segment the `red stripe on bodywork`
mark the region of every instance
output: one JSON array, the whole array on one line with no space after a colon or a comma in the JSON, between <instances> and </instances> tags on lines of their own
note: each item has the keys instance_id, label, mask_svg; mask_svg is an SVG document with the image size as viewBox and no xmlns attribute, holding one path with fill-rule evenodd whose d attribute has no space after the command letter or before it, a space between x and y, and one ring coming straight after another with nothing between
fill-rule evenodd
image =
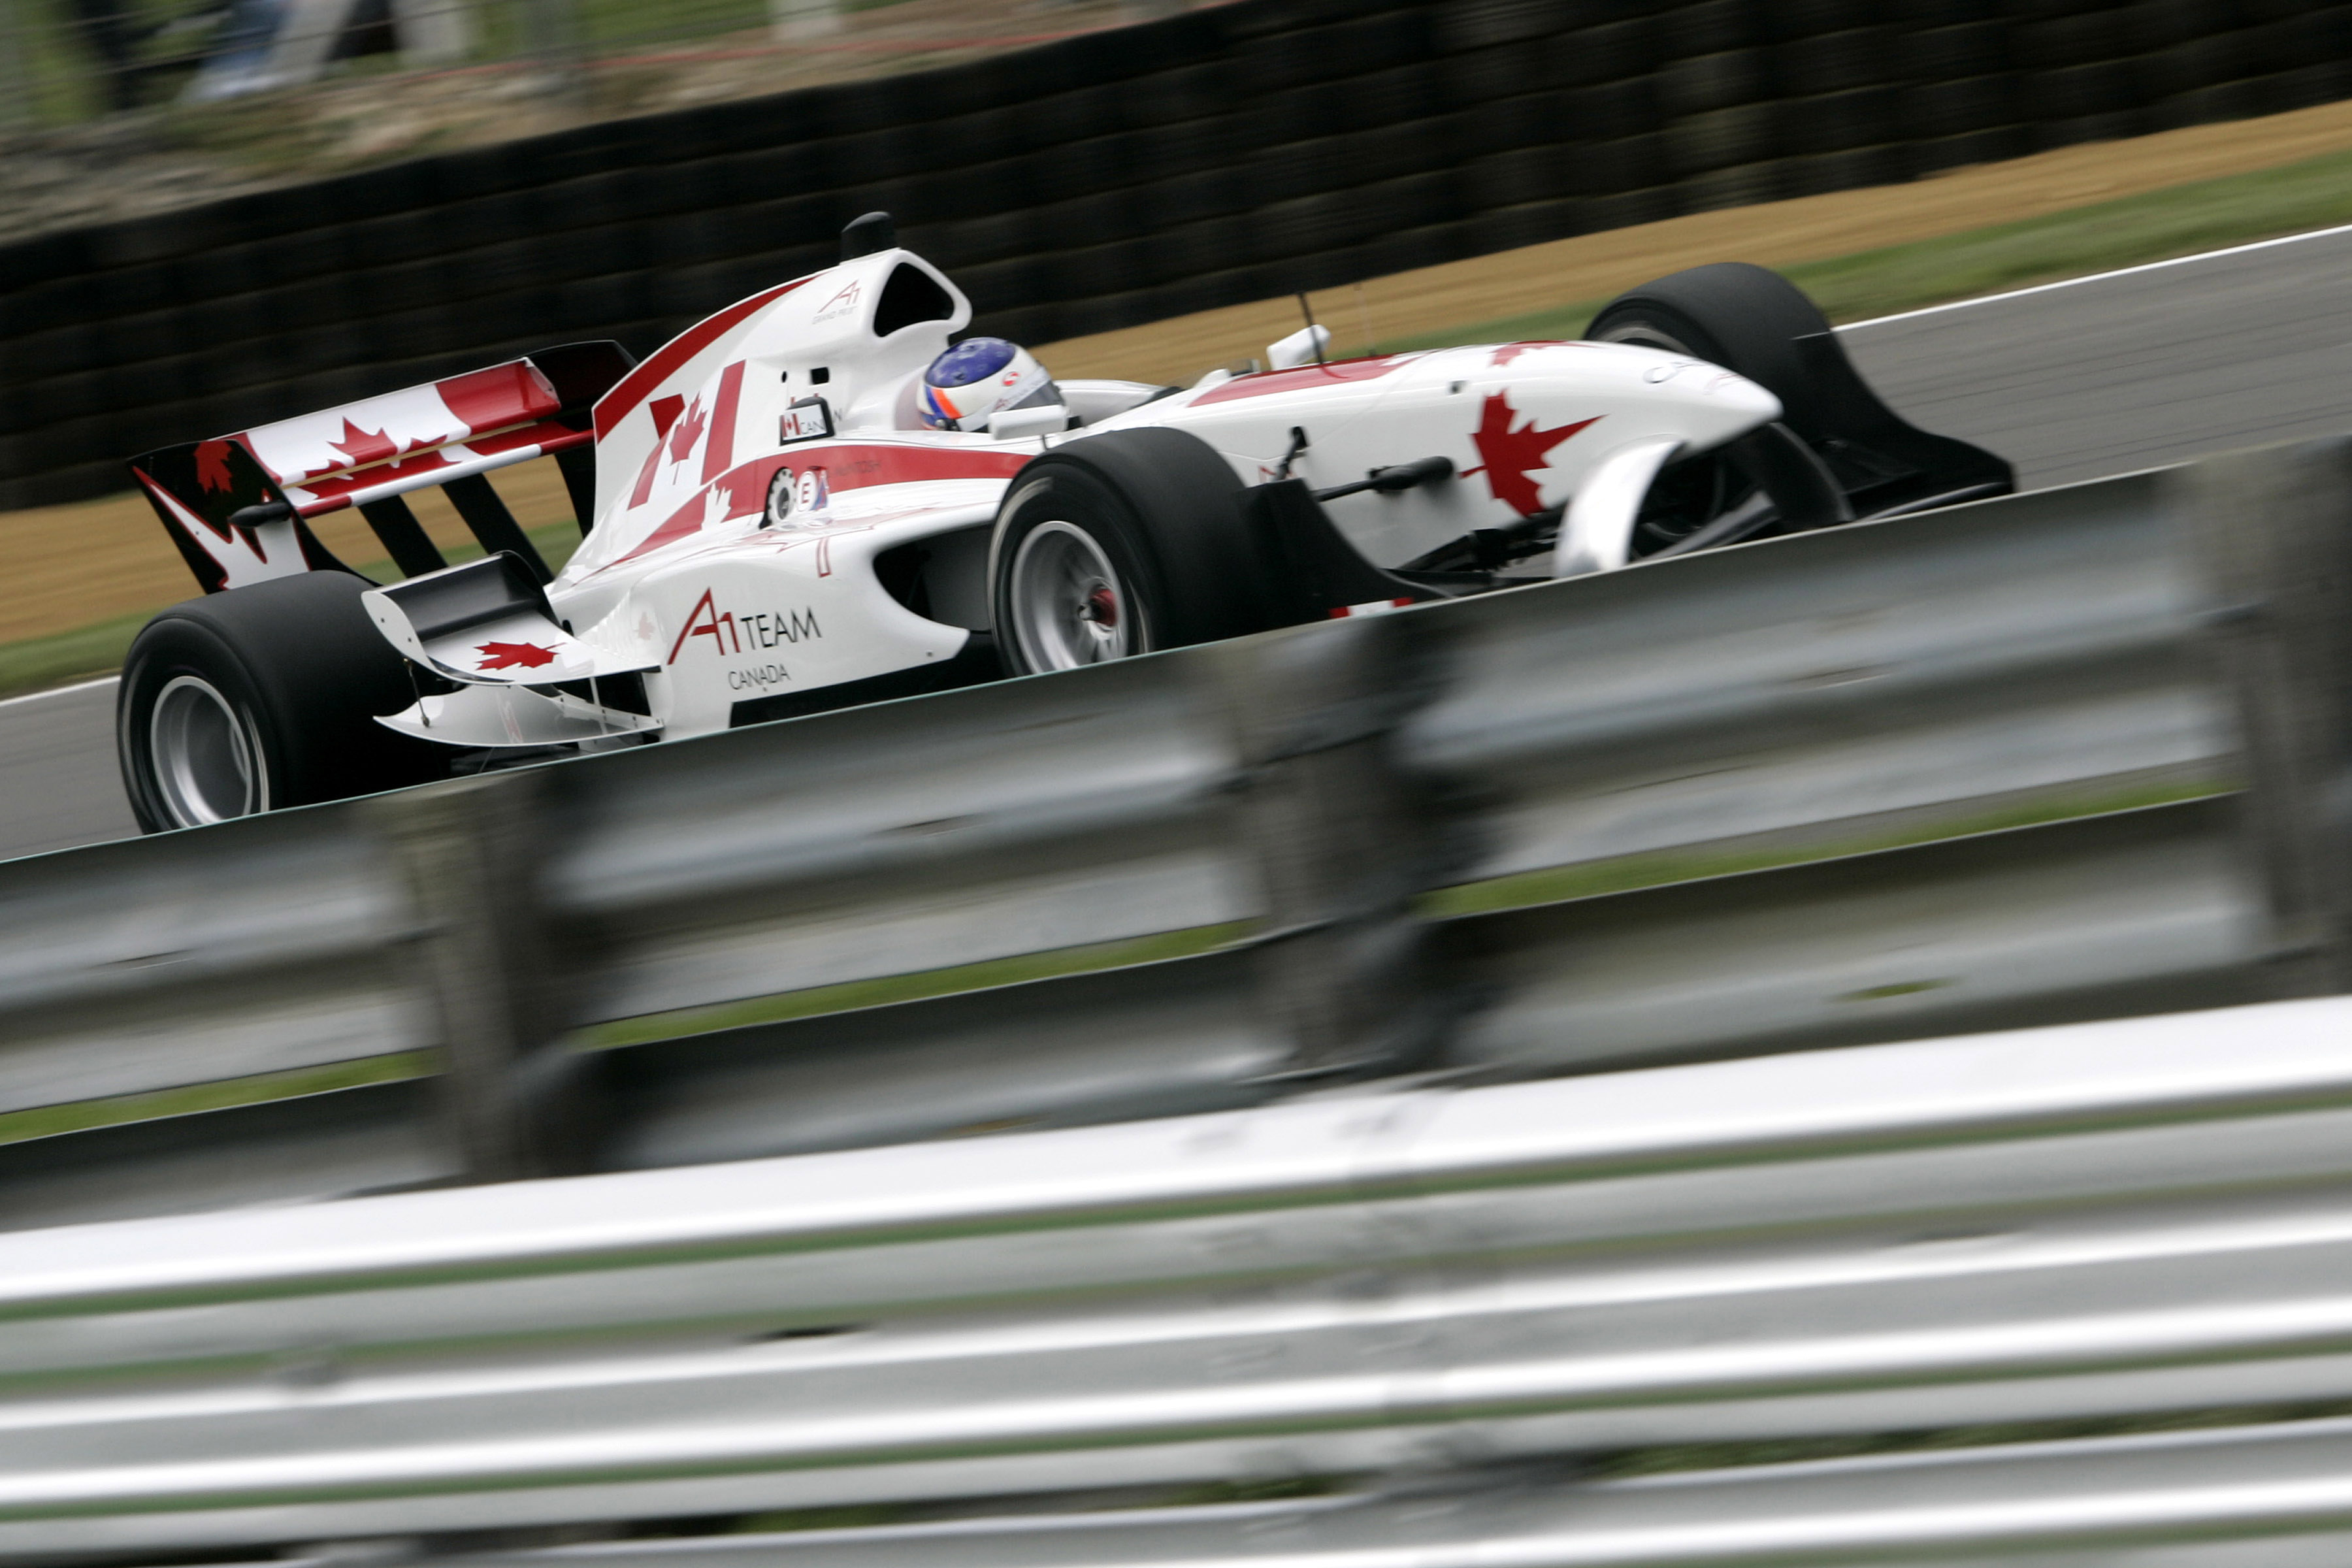
<instances>
[{"instance_id":1,"label":"red stripe on bodywork","mask_svg":"<svg viewBox=\"0 0 2352 1568\"><path fill-rule=\"evenodd\" d=\"M478 433L551 417L561 410L562 403L550 381L525 359L436 382L434 386L452 413L471 431Z\"/></svg>"},{"instance_id":2,"label":"red stripe on bodywork","mask_svg":"<svg viewBox=\"0 0 2352 1568\"><path fill-rule=\"evenodd\" d=\"M741 360L729 363L722 372L706 445L706 453L701 478L706 486L732 467L732 444L745 365Z\"/></svg>"},{"instance_id":3,"label":"red stripe on bodywork","mask_svg":"<svg viewBox=\"0 0 2352 1568\"><path fill-rule=\"evenodd\" d=\"M794 468L824 468L833 491L895 483L967 479L1010 478L1027 463L1033 455L935 446L862 444L797 447L783 454Z\"/></svg>"},{"instance_id":4,"label":"red stripe on bodywork","mask_svg":"<svg viewBox=\"0 0 2352 1568\"><path fill-rule=\"evenodd\" d=\"M550 420L462 443L469 451L485 456L495 456L529 447L536 447L543 456L593 441L593 430L576 429Z\"/></svg>"},{"instance_id":5,"label":"red stripe on bodywork","mask_svg":"<svg viewBox=\"0 0 2352 1568\"><path fill-rule=\"evenodd\" d=\"M1340 362L1240 376L1217 386L1192 400L1192 406L1381 377L1420 355L1405 354Z\"/></svg>"},{"instance_id":6,"label":"red stripe on bodywork","mask_svg":"<svg viewBox=\"0 0 2352 1568\"><path fill-rule=\"evenodd\" d=\"M601 440L654 389L715 340L761 309L811 280L806 277L767 289L705 319L668 342L630 372L595 404L593 413L595 436Z\"/></svg>"},{"instance_id":7,"label":"red stripe on bodywork","mask_svg":"<svg viewBox=\"0 0 2352 1568\"><path fill-rule=\"evenodd\" d=\"M685 405L683 397L673 395L655 399L649 406L649 413L655 426L655 440L646 458L631 493L627 507L632 510L645 504L654 485L664 453L667 435Z\"/></svg>"},{"instance_id":8,"label":"red stripe on bodywork","mask_svg":"<svg viewBox=\"0 0 2352 1568\"><path fill-rule=\"evenodd\" d=\"M648 406L649 415L655 426L657 446L661 438L666 437L685 405L685 397L674 395L654 399Z\"/></svg>"},{"instance_id":9,"label":"red stripe on bodywork","mask_svg":"<svg viewBox=\"0 0 2352 1568\"><path fill-rule=\"evenodd\" d=\"M1010 479L1031 458L1021 454L911 446L856 445L794 448L744 463L715 482L729 490L729 519L748 515L764 505L765 488L777 469L789 465L796 468L822 468L834 492L898 483L970 479ZM707 511L706 485L638 544L611 564L616 565L695 534L702 528Z\"/></svg>"}]
</instances>

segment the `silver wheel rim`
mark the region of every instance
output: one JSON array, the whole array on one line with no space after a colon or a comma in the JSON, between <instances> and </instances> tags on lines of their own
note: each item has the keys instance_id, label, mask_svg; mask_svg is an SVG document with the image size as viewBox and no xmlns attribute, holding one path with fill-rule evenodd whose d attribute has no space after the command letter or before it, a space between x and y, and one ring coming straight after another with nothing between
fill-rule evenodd
<instances>
[{"instance_id":1,"label":"silver wheel rim","mask_svg":"<svg viewBox=\"0 0 2352 1568\"><path fill-rule=\"evenodd\" d=\"M198 677L183 675L169 681L157 697L150 717L150 761L161 802L176 826L195 826L267 810L267 782L252 734L226 699L213 685Z\"/></svg>"},{"instance_id":2,"label":"silver wheel rim","mask_svg":"<svg viewBox=\"0 0 2352 1568\"><path fill-rule=\"evenodd\" d=\"M1011 568L1008 597L1014 636L1026 663L1034 670L1071 668L1123 658L1141 648L1135 606L1100 546L1084 530L1058 521L1040 523L1023 539Z\"/></svg>"}]
</instances>

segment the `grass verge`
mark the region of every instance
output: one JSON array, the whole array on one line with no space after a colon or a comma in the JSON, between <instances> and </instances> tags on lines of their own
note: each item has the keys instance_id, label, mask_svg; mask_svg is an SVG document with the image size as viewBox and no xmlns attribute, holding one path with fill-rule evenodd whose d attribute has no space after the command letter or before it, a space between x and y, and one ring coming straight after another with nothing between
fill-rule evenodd
<instances>
[{"instance_id":1,"label":"grass verge","mask_svg":"<svg viewBox=\"0 0 2352 1568\"><path fill-rule=\"evenodd\" d=\"M197 1085L0 1113L0 1144L110 1126L268 1102L332 1090L425 1076L434 1069L427 1053L410 1052Z\"/></svg>"},{"instance_id":2,"label":"grass verge","mask_svg":"<svg viewBox=\"0 0 2352 1568\"><path fill-rule=\"evenodd\" d=\"M2158 781L2098 792L2053 793L1948 817L1892 823L1880 828L1837 838L1783 839L1641 853L1546 868L1442 889L1423 896L1417 912L1433 921L1499 911L1845 858L2069 820L2175 804L2228 793L2237 785L2218 779Z\"/></svg>"},{"instance_id":3,"label":"grass verge","mask_svg":"<svg viewBox=\"0 0 2352 1568\"><path fill-rule=\"evenodd\" d=\"M1814 298L1833 322L1846 322L2352 222L2352 153L2332 153L2276 168L2181 185L2013 223L1781 268ZM1607 300L1593 299L1542 310L1383 341L1383 353L1445 346L1463 342L1576 337Z\"/></svg>"},{"instance_id":4,"label":"grass verge","mask_svg":"<svg viewBox=\"0 0 2352 1568\"><path fill-rule=\"evenodd\" d=\"M645 1016L591 1027L573 1037L579 1049L604 1049L992 988L1003 985L1195 955L1240 941L1254 922L1240 921L1015 956L941 969L824 985L718 1005Z\"/></svg>"},{"instance_id":5,"label":"grass verge","mask_svg":"<svg viewBox=\"0 0 2352 1568\"><path fill-rule=\"evenodd\" d=\"M23 694L119 672L132 640L156 610L141 610L61 633L0 645L0 697ZM581 542L576 524L569 521L532 529L527 533L553 570L560 570ZM357 567L364 574L380 582L396 581L400 574L389 561L375 561ZM451 565L483 555L480 546L470 543L444 552Z\"/></svg>"}]
</instances>

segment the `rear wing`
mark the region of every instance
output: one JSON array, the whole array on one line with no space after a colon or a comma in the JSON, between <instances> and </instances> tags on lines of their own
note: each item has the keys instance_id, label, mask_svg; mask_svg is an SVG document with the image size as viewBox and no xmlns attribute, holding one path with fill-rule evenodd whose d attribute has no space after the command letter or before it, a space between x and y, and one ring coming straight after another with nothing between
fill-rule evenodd
<instances>
[{"instance_id":1,"label":"rear wing","mask_svg":"<svg viewBox=\"0 0 2352 1568\"><path fill-rule=\"evenodd\" d=\"M349 570L318 540L304 520L347 508L358 509L402 573L414 577L446 564L404 498L412 489L440 486L487 552L512 552L547 580L545 564L485 476L491 470L548 454L556 457L583 534L593 518L593 404L633 368L635 359L615 342L592 342L555 347L495 366L215 438L157 449L130 460L130 469L205 593L311 570Z\"/></svg>"}]
</instances>

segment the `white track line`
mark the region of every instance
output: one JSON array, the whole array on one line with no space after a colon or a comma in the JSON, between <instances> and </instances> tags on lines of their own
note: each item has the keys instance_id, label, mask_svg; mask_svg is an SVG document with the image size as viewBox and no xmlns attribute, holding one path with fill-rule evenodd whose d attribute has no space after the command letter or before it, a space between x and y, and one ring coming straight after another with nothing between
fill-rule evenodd
<instances>
[{"instance_id":1,"label":"white track line","mask_svg":"<svg viewBox=\"0 0 2352 1568\"><path fill-rule=\"evenodd\" d=\"M2151 271L2258 251L2312 239L2352 234L2350 224L2055 281L2045 284L1947 303L1843 325L1834 330L1843 332L1949 311ZM120 676L109 676L60 688L0 700L0 708L46 700L118 682Z\"/></svg>"},{"instance_id":2,"label":"white track line","mask_svg":"<svg viewBox=\"0 0 2352 1568\"><path fill-rule=\"evenodd\" d=\"M0 708L37 701L119 683L120 676L106 676L63 687L6 699L0 699Z\"/></svg>"},{"instance_id":3,"label":"white track line","mask_svg":"<svg viewBox=\"0 0 2352 1568\"><path fill-rule=\"evenodd\" d=\"M2346 225L2092 274L2040 285L1918 309L1838 327L1836 331L1846 331L1974 307L2151 271L2253 252L2314 239L2352 234L2352 225Z\"/></svg>"}]
</instances>

